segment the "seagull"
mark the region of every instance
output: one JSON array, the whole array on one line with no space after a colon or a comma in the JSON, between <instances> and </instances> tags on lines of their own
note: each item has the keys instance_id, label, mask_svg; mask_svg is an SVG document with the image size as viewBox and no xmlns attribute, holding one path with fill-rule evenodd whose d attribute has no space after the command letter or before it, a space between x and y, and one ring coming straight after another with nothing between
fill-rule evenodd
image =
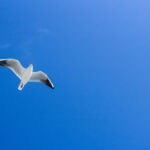
<instances>
[{"instance_id":1,"label":"seagull","mask_svg":"<svg viewBox=\"0 0 150 150\"><path fill-rule=\"evenodd\" d=\"M40 82L48 86L53 89L54 89L54 85L53 84L46 74L45 73L41 71L35 72L33 72L33 65L31 64L26 68L24 68L18 60L14 59L0 59L0 66L8 67L8 68L12 70L15 74L21 81L19 85L18 90L22 90L25 85L29 82Z\"/></svg>"}]
</instances>

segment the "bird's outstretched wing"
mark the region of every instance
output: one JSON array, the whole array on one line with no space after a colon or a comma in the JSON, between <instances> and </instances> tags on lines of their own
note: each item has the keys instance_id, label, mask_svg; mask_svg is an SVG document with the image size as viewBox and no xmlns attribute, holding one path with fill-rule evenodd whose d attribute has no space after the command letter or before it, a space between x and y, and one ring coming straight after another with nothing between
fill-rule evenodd
<instances>
[{"instance_id":1,"label":"bird's outstretched wing","mask_svg":"<svg viewBox=\"0 0 150 150\"><path fill-rule=\"evenodd\" d=\"M0 65L3 66L8 67L10 69L21 79L22 76L25 70L25 69L18 60L14 59L0 59Z\"/></svg>"},{"instance_id":2,"label":"bird's outstretched wing","mask_svg":"<svg viewBox=\"0 0 150 150\"><path fill-rule=\"evenodd\" d=\"M37 71L39 72L33 72L31 78L30 77L30 82L41 82L46 85L52 88L53 89L54 89L54 85L53 84L46 74L41 71Z\"/></svg>"}]
</instances>

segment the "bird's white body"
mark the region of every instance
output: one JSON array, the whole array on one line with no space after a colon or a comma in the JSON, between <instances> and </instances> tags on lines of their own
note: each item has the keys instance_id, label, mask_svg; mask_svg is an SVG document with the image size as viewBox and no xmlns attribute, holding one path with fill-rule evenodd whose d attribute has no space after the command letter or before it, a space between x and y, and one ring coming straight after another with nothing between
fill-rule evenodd
<instances>
[{"instance_id":1,"label":"bird's white body","mask_svg":"<svg viewBox=\"0 0 150 150\"><path fill-rule=\"evenodd\" d=\"M33 66L31 63L29 66L24 72L21 78L21 82L18 88L18 90L22 90L25 84L27 84L27 83L30 79L32 75L33 70Z\"/></svg>"},{"instance_id":2,"label":"bird's white body","mask_svg":"<svg viewBox=\"0 0 150 150\"><path fill-rule=\"evenodd\" d=\"M41 71L35 72L33 72L33 66L31 63L28 68L24 68L18 60L14 59L0 59L0 66L3 66L7 67L13 71L18 77L21 81L20 86L19 84L18 90L22 90L25 84L27 84L29 82L41 82L46 85L53 89L54 89L54 85L53 84L46 74L45 73Z\"/></svg>"}]
</instances>

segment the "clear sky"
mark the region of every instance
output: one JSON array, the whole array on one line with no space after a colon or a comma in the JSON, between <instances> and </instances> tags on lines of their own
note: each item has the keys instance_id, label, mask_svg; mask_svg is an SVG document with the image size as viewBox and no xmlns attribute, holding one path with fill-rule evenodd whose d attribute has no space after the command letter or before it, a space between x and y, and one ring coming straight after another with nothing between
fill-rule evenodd
<instances>
[{"instance_id":1,"label":"clear sky","mask_svg":"<svg viewBox=\"0 0 150 150\"><path fill-rule=\"evenodd\" d=\"M0 67L0 150L86 150L150 150L150 6L150 0L94 0L27 0L23 1L13 0L0 0L0 58L15 58L20 60L26 68L32 62L35 71L41 70L47 73L55 85L55 91L39 83L28 83L21 92L17 90L20 81L11 71L6 68Z\"/></svg>"}]
</instances>

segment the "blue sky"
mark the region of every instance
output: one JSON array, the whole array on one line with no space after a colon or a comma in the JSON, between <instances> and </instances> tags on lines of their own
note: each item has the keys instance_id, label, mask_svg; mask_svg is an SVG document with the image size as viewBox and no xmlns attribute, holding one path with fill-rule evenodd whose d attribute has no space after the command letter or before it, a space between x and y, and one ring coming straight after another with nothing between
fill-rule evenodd
<instances>
[{"instance_id":1,"label":"blue sky","mask_svg":"<svg viewBox=\"0 0 150 150\"><path fill-rule=\"evenodd\" d=\"M54 1L46 0L19 1L15 0L11 1L5 0L1 0L0 7L0 58L15 58L20 60L26 68L32 62L35 71L41 70L47 73L53 82L56 88L52 90L45 86L39 83L28 83L21 92L17 90L20 81L11 71L6 68L0 67L0 91L1 95L0 102L0 150L8 150L12 149L17 150L42 150L93 150L121 150L134 149L138 150L145 149L150 149L150 145L149 141L150 137L150 73L149 69L150 63L150 11L149 7L150 3L148 0L118 0L114 1L108 0L103 1L99 0L66 0L62 1L58 0Z\"/></svg>"}]
</instances>

